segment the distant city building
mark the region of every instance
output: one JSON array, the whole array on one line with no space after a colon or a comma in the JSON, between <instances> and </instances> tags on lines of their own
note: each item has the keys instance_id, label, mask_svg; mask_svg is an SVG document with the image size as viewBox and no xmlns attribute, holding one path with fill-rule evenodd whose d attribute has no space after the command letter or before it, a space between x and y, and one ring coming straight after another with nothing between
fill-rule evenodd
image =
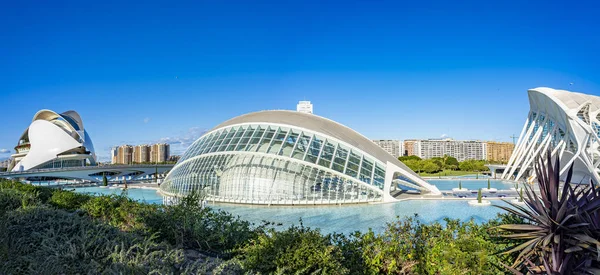
<instances>
[{"instance_id":1,"label":"distant city building","mask_svg":"<svg viewBox=\"0 0 600 275\"><path fill-rule=\"evenodd\" d=\"M0 168L7 168L11 162L12 161L10 158L2 161L0 161Z\"/></svg>"},{"instance_id":2,"label":"distant city building","mask_svg":"<svg viewBox=\"0 0 600 275\"><path fill-rule=\"evenodd\" d=\"M299 102L297 105L297 111L300 112L313 114L313 106L310 101L299 101Z\"/></svg>"},{"instance_id":3,"label":"distant city building","mask_svg":"<svg viewBox=\"0 0 600 275\"><path fill-rule=\"evenodd\" d=\"M151 147L150 154L151 155L150 160L152 162L165 162L169 159L170 153L170 145L165 143L161 143L157 144L153 144Z\"/></svg>"},{"instance_id":4,"label":"distant city building","mask_svg":"<svg viewBox=\"0 0 600 275\"><path fill-rule=\"evenodd\" d=\"M145 163L150 162L150 158L151 146L149 145L135 145L133 149L133 163Z\"/></svg>"},{"instance_id":5,"label":"distant city building","mask_svg":"<svg viewBox=\"0 0 600 275\"><path fill-rule=\"evenodd\" d=\"M451 156L455 158L459 161L462 161L470 159L477 160L483 160L487 159L487 142L469 140L463 141L455 140L448 138L446 139L437 139L417 140L413 145L413 153L423 159L429 159L435 157L442 157L445 155Z\"/></svg>"},{"instance_id":6,"label":"distant city building","mask_svg":"<svg viewBox=\"0 0 600 275\"><path fill-rule=\"evenodd\" d=\"M111 163L113 164L117 164L118 162L118 147L113 147L111 150Z\"/></svg>"},{"instance_id":7,"label":"distant city building","mask_svg":"<svg viewBox=\"0 0 600 275\"><path fill-rule=\"evenodd\" d=\"M410 139L408 140L404 140L403 145L403 156L411 156L415 155L414 150L414 143L417 141L413 139L412 140Z\"/></svg>"},{"instance_id":8,"label":"distant city building","mask_svg":"<svg viewBox=\"0 0 600 275\"><path fill-rule=\"evenodd\" d=\"M160 144L144 145L123 145L115 147L111 150L111 154L112 164L123 164L146 163L160 163L169 161L170 157L170 145L165 143L158 143Z\"/></svg>"},{"instance_id":9,"label":"distant city building","mask_svg":"<svg viewBox=\"0 0 600 275\"><path fill-rule=\"evenodd\" d=\"M173 155L169 157L168 161L171 162L175 162L180 161L178 160L182 157L179 155Z\"/></svg>"},{"instance_id":10,"label":"distant city building","mask_svg":"<svg viewBox=\"0 0 600 275\"><path fill-rule=\"evenodd\" d=\"M400 140L373 140L373 142L390 154L396 158L403 155L403 151L402 144Z\"/></svg>"},{"instance_id":11,"label":"distant city building","mask_svg":"<svg viewBox=\"0 0 600 275\"><path fill-rule=\"evenodd\" d=\"M488 141L487 144L487 160L493 161L508 162L511 156L514 149L514 144L509 142L496 142Z\"/></svg>"},{"instance_id":12,"label":"distant city building","mask_svg":"<svg viewBox=\"0 0 600 275\"><path fill-rule=\"evenodd\" d=\"M129 145L123 145L118 147L117 160L117 164L132 164L133 162L133 146Z\"/></svg>"}]
</instances>

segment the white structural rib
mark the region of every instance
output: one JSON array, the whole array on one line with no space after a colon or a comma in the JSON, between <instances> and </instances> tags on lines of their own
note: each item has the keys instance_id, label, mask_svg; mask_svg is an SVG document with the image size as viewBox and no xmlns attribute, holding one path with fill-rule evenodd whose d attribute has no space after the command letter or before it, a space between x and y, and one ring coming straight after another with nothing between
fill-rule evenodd
<instances>
[{"instance_id":1,"label":"white structural rib","mask_svg":"<svg viewBox=\"0 0 600 275\"><path fill-rule=\"evenodd\" d=\"M545 157L549 150L552 157L559 155L561 159L561 177L565 176L570 166L573 165L573 182L588 182L592 180L596 183L600 182L599 172L600 160L600 97L596 96L542 87L529 90L530 111L515 148L502 177L504 179L520 180L529 175L534 176L531 169L537 157Z\"/></svg>"}]
</instances>

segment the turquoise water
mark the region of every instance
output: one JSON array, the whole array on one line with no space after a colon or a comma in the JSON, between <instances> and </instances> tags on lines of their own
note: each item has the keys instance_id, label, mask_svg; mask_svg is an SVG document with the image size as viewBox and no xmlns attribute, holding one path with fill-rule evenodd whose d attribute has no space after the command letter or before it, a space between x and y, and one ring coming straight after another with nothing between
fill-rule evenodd
<instances>
[{"instance_id":1,"label":"turquoise water","mask_svg":"<svg viewBox=\"0 0 600 275\"><path fill-rule=\"evenodd\" d=\"M129 188L126 192L125 190L127 196L137 201L155 204L162 204L163 202L162 198L155 190L151 189L133 188ZM81 193L96 194L102 195L121 194L124 190L120 188L116 188L110 189L111 188L91 187L80 187L78 188L74 188L75 192Z\"/></svg>"},{"instance_id":2,"label":"turquoise water","mask_svg":"<svg viewBox=\"0 0 600 275\"><path fill-rule=\"evenodd\" d=\"M216 205L210 204L210 206L225 210L242 218L257 224L264 220L281 223L286 227L292 224L298 224L301 217L304 225L315 228L320 228L322 233L350 233L356 231L366 232L369 228L378 233L385 229L386 223L395 221L397 216L404 217L418 213L418 219L424 223L443 222L444 218L460 219L462 221L467 221L471 219L478 223L482 223L494 218L504 210L491 206L468 206L468 200L411 200L393 203L379 204L314 207L256 206ZM507 205L502 201L492 201L492 205Z\"/></svg>"},{"instance_id":3,"label":"turquoise water","mask_svg":"<svg viewBox=\"0 0 600 275\"><path fill-rule=\"evenodd\" d=\"M384 231L386 223L395 221L397 216L403 217L412 216L417 212L419 220L425 223L440 222L446 217L463 221L473 220L479 224L494 218L504 210L491 206L468 206L468 199L463 200L412 200L393 203L334 206L258 206L246 205L208 204L213 208L222 209L258 225L264 220L283 224L283 229L293 224L298 225L301 217L305 226L320 228L323 233L350 233L356 231L366 232L370 227L376 232ZM162 204L162 198L155 190L147 189L129 188L126 195L136 200L149 203ZM75 188L76 192L102 194L119 194L124 191L119 188L114 189L95 187ZM463 182L463 187L472 189L487 187L487 180L469 180ZM447 186L449 190L458 186L458 180L431 180L430 182L439 186L443 190L442 186ZM501 189L513 187L513 184L505 183L498 181L492 181L492 187ZM507 205L503 201L492 200L492 205Z\"/></svg>"},{"instance_id":4,"label":"turquoise water","mask_svg":"<svg viewBox=\"0 0 600 275\"><path fill-rule=\"evenodd\" d=\"M427 181L432 184L436 186L440 190L451 190L454 188L458 188L460 182L461 182L462 188L466 188L472 190L476 190L480 188L487 188L488 179L463 179L465 180L457 179L428 179ZM490 179L490 184L491 188L495 188L499 190L508 190L515 187L515 183L513 182L498 180Z\"/></svg>"}]
</instances>

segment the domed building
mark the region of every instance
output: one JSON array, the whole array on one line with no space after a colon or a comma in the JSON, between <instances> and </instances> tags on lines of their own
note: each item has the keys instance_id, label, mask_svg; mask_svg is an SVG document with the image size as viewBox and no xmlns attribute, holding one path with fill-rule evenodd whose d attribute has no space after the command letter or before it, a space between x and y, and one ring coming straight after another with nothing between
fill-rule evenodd
<instances>
[{"instance_id":1,"label":"domed building","mask_svg":"<svg viewBox=\"0 0 600 275\"><path fill-rule=\"evenodd\" d=\"M206 133L191 145L167 176L159 188L162 194L171 197L182 197L195 190L200 191L210 201L250 204L339 204L396 201L395 197L404 190L423 195L440 195L439 189L426 182L397 159L386 152L370 140L349 128L326 118L306 113L290 111L262 111L244 115L228 120Z\"/></svg>"},{"instance_id":2,"label":"domed building","mask_svg":"<svg viewBox=\"0 0 600 275\"><path fill-rule=\"evenodd\" d=\"M96 165L96 157L91 139L85 129L80 115L74 111L69 111L59 114L50 110L40 110L34 116L30 125L21 136L15 148L16 153L11 156L12 160L7 170L15 172L20 171L25 171L33 169L58 168L92 165Z\"/></svg>"}]
</instances>

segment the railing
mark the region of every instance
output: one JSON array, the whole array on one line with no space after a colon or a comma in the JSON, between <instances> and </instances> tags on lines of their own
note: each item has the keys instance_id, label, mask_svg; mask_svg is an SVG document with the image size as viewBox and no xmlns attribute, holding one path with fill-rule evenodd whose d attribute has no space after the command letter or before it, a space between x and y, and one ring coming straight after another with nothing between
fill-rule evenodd
<instances>
[{"instance_id":1,"label":"railing","mask_svg":"<svg viewBox=\"0 0 600 275\"><path fill-rule=\"evenodd\" d=\"M174 166L175 164L142 164L138 165L121 165L99 166L83 166L73 167L55 168L35 169L23 171L5 172L0 173L1 176L5 176L27 174L42 173L46 172L69 171L94 170L98 169L105 170L114 170L138 168L150 168L159 167L163 168L165 167L169 168Z\"/></svg>"}]
</instances>

